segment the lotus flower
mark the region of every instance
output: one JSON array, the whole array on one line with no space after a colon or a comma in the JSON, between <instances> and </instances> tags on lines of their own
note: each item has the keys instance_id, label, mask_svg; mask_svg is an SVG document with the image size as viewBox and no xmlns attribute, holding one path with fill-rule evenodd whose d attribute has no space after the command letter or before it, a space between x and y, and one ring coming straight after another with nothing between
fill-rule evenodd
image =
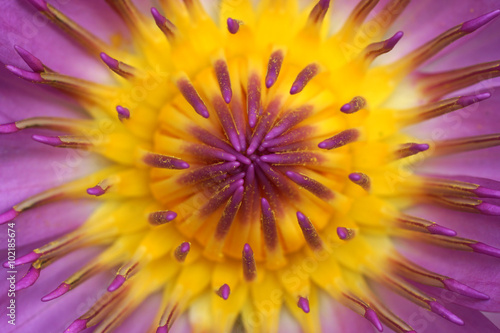
<instances>
[{"instance_id":1,"label":"lotus flower","mask_svg":"<svg viewBox=\"0 0 500 333\"><path fill-rule=\"evenodd\" d=\"M493 0L338 0L333 3L328 0L165 0L155 1L14 0L1 2L0 94L1 188L0 224L6 278L2 278L2 332L302 332L499 333L500 289L500 149L500 119L496 78L499 74L500 3Z\"/></svg>"}]
</instances>

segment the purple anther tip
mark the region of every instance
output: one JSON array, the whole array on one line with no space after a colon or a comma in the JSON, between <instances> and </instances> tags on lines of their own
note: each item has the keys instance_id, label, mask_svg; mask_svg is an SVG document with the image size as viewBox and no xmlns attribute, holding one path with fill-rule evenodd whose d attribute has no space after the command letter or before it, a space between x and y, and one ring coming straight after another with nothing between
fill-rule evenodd
<instances>
[{"instance_id":1,"label":"purple anther tip","mask_svg":"<svg viewBox=\"0 0 500 333\"><path fill-rule=\"evenodd\" d=\"M445 287L449 290L468 297L481 300L489 300L490 298L489 296L474 289L457 281L453 279L450 278L443 281Z\"/></svg>"},{"instance_id":2,"label":"purple anther tip","mask_svg":"<svg viewBox=\"0 0 500 333\"><path fill-rule=\"evenodd\" d=\"M301 90L301 85L299 84L295 84L291 87L290 91L290 95L293 95L298 93L301 92L302 88Z\"/></svg>"},{"instance_id":3,"label":"purple anther tip","mask_svg":"<svg viewBox=\"0 0 500 333\"><path fill-rule=\"evenodd\" d=\"M19 212L17 211L13 208L12 208L7 211L1 214L0 215L0 225L4 224L11 221L19 215Z\"/></svg>"},{"instance_id":4,"label":"purple anther tip","mask_svg":"<svg viewBox=\"0 0 500 333\"><path fill-rule=\"evenodd\" d=\"M190 250L190 243L188 242L183 242L177 247L174 253L174 255L177 261L181 263L184 262Z\"/></svg>"},{"instance_id":5,"label":"purple anther tip","mask_svg":"<svg viewBox=\"0 0 500 333\"><path fill-rule=\"evenodd\" d=\"M476 209L483 214L493 216L500 216L500 206L499 206L485 202L483 202L475 206Z\"/></svg>"},{"instance_id":6,"label":"purple anther tip","mask_svg":"<svg viewBox=\"0 0 500 333\"><path fill-rule=\"evenodd\" d=\"M167 19L162 15L161 16L160 12L154 7L151 8L151 13L157 25L163 25L166 23Z\"/></svg>"},{"instance_id":7,"label":"purple anther tip","mask_svg":"<svg viewBox=\"0 0 500 333\"><path fill-rule=\"evenodd\" d=\"M422 152L428 150L430 148L429 144L414 144L412 148L416 150L417 151Z\"/></svg>"},{"instance_id":8,"label":"purple anther tip","mask_svg":"<svg viewBox=\"0 0 500 333\"><path fill-rule=\"evenodd\" d=\"M458 99L457 104L462 105L460 106L465 107L475 103L480 102L487 99L491 97L491 94L489 93L483 93L481 94L469 96L463 96Z\"/></svg>"},{"instance_id":9,"label":"purple anther tip","mask_svg":"<svg viewBox=\"0 0 500 333\"><path fill-rule=\"evenodd\" d=\"M123 107L119 105L116 108L116 110L118 114L119 119L121 120L125 119L129 119L130 117L130 111L126 108Z\"/></svg>"},{"instance_id":10,"label":"purple anther tip","mask_svg":"<svg viewBox=\"0 0 500 333\"><path fill-rule=\"evenodd\" d=\"M384 46L389 49L393 49L398 42L400 41L404 34L402 31L398 31L397 33L390 38L386 40Z\"/></svg>"},{"instance_id":11,"label":"purple anther tip","mask_svg":"<svg viewBox=\"0 0 500 333\"><path fill-rule=\"evenodd\" d=\"M70 289L70 285L65 283L60 284L55 290L45 296L41 298L41 301L46 302L52 300L61 296L68 292Z\"/></svg>"},{"instance_id":12,"label":"purple anther tip","mask_svg":"<svg viewBox=\"0 0 500 333\"><path fill-rule=\"evenodd\" d=\"M168 211L165 215L165 219L169 222L173 220L177 217L177 213L172 211ZM189 250L189 243L184 243L182 244L187 244L188 252Z\"/></svg>"},{"instance_id":13,"label":"purple anther tip","mask_svg":"<svg viewBox=\"0 0 500 333\"><path fill-rule=\"evenodd\" d=\"M297 211L296 215L299 223L302 224L307 222L307 218L302 212L298 211Z\"/></svg>"},{"instance_id":14,"label":"purple anther tip","mask_svg":"<svg viewBox=\"0 0 500 333\"><path fill-rule=\"evenodd\" d=\"M476 242L478 243L469 244L469 245L473 250L475 252L492 256L499 258L500 258L500 249L498 249L480 242Z\"/></svg>"},{"instance_id":15,"label":"purple anther tip","mask_svg":"<svg viewBox=\"0 0 500 333\"><path fill-rule=\"evenodd\" d=\"M348 228L342 227L338 227L337 229L337 233L338 237L342 240L344 240L348 238L349 233L347 229Z\"/></svg>"},{"instance_id":16,"label":"purple anther tip","mask_svg":"<svg viewBox=\"0 0 500 333\"><path fill-rule=\"evenodd\" d=\"M431 311L450 321L451 322L460 326L463 326L464 324L463 320L461 319L443 306L443 305L435 301L431 301L427 302L431 309Z\"/></svg>"},{"instance_id":17,"label":"purple anther tip","mask_svg":"<svg viewBox=\"0 0 500 333\"><path fill-rule=\"evenodd\" d=\"M16 51L20 56L33 71L39 73L44 72L45 69L41 61L32 54L26 50L19 46L15 45L14 47Z\"/></svg>"},{"instance_id":18,"label":"purple anther tip","mask_svg":"<svg viewBox=\"0 0 500 333\"><path fill-rule=\"evenodd\" d=\"M231 34L235 34L239 31L240 25L238 21L234 19L230 18L227 19L227 24L228 30Z\"/></svg>"},{"instance_id":19,"label":"purple anther tip","mask_svg":"<svg viewBox=\"0 0 500 333\"><path fill-rule=\"evenodd\" d=\"M49 10L47 6L47 4L45 0L28 0L37 10L42 11L47 11Z\"/></svg>"},{"instance_id":20,"label":"purple anther tip","mask_svg":"<svg viewBox=\"0 0 500 333\"><path fill-rule=\"evenodd\" d=\"M34 82L43 82L43 78L42 77L39 73L27 71L14 66L8 65L7 64L6 69L7 69L14 74L26 80Z\"/></svg>"},{"instance_id":21,"label":"purple anther tip","mask_svg":"<svg viewBox=\"0 0 500 333\"><path fill-rule=\"evenodd\" d=\"M168 211L160 211L154 212L149 214L148 219L149 223L153 224L154 225L161 225L165 223L167 223L171 221L177 217L177 213L170 211L166 210Z\"/></svg>"},{"instance_id":22,"label":"purple anther tip","mask_svg":"<svg viewBox=\"0 0 500 333\"><path fill-rule=\"evenodd\" d=\"M11 122L13 123L1 124L0 125L0 134L8 134L13 133L19 131L19 130L17 127L15 122Z\"/></svg>"},{"instance_id":23,"label":"purple anther tip","mask_svg":"<svg viewBox=\"0 0 500 333\"><path fill-rule=\"evenodd\" d=\"M100 196L106 193L106 190L102 188L98 185L95 186L90 188L89 187L86 191L89 195L98 196Z\"/></svg>"},{"instance_id":24,"label":"purple anther tip","mask_svg":"<svg viewBox=\"0 0 500 333\"><path fill-rule=\"evenodd\" d=\"M111 57L105 53L101 51L100 56L102 60L109 68L117 70L119 66L119 61Z\"/></svg>"},{"instance_id":25,"label":"purple anther tip","mask_svg":"<svg viewBox=\"0 0 500 333\"><path fill-rule=\"evenodd\" d=\"M168 328L165 324L165 326L161 326L157 328L156 333L168 333Z\"/></svg>"},{"instance_id":26,"label":"purple anther tip","mask_svg":"<svg viewBox=\"0 0 500 333\"><path fill-rule=\"evenodd\" d=\"M495 198L500 199L500 191L498 190L487 188L488 187L479 186L478 188L473 191L478 197L487 198Z\"/></svg>"},{"instance_id":27,"label":"purple anther tip","mask_svg":"<svg viewBox=\"0 0 500 333\"><path fill-rule=\"evenodd\" d=\"M217 294L218 295L225 300L227 300L230 294L230 287L226 284L224 284L218 289Z\"/></svg>"},{"instance_id":28,"label":"purple anther tip","mask_svg":"<svg viewBox=\"0 0 500 333\"><path fill-rule=\"evenodd\" d=\"M298 307L306 314L310 312L310 308L308 299L303 297L299 297L299 299L297 303Z\"/></svg>"},{"instance_id":29,"label":"purple anther tip","mask_svg":"<svg viewBox=\"0 0 500 333\"><path fill-rule=\"evenodd\" d=\"M83 319L77 319L63 332L68 333L77 333L82 331L86 329L87 327L87 320Z\"/></svg>"},{"instance_id":30,"label":"purple anther tip","mask_svg":"<svg viewBox=\"0 0 500 333\"><path fill-rule=\"evenodd\" d=\"M31 266L26 274L16 283L15 290L16 291L22 290L27 288L31 286L36 282L40 275L40 269L35 267Z\"/></svg>"},{"instance_id":31,"label":"purple anther tip","mask_svg":"<svg viewBox=\"0 0 500 333\"><path fill-rule=\"evenodd\" d=\"M453 230L442 226L437 224L433 224L425 228L432 234L434 234L446 236L453 237L457 235L456 231Z\"/></svg>"},{"instance_id":32,"label":"purple anther tip","mask_svg":"<svg viewBox=\"0 0 500 333\"><path fill-rule=\"evenodd\" d=\"M464 32L469 33L473 32L481 27L485 25L500 15L500 9L499 11L498 9L491 12L476 18L463 23L460 30Z\"/></svg>"},{"instance_id":33,"label":"purple anther tip","mask_svg":"<svg viewBox=\"0 0 500 333\"><path fill-rule=\"evenodd\" d=\"M369 308L367 308L364 317L373 324L378 331L381 332L383 331L383 327L375 311Z\"/></svg>"},{"instance_id":34,"label":"purple anther tip","mask_svg":"<svg viewBox=\"0 0 500 333\"><path fill-rule=\"evenodd\" d=\"M268 77L265 83L266 87L267 89L268 87L268 89L272 87L276 81L276 78L274 77Z\"/></svg>"},{"instance_id":35,"label":"purple anther tip","mask_svg":"<svg viewBox=\"0 0 500 333\"><path fill-rule=\"evenodd\" d=\"M188 242L184 242L180 245L179 250L180 252L184 253L189 252L190 248L190 243ZM174 214L176 215L175 212Z\"/></svg>"},{"instance_id":36,"label":"purple anther tip","mask_svg":"<svg viewBox=\"0 0 500 333\"><path fill-rule=\"evenodd\" d=\"M299 184L304 182L304 177L303 177L299 174L295 172L291 171L287 171L286 173L287 177L291 179L294 182ZM298 212L297 214L303 214L299 212Z\"/></svg>"},{"instance_id":37,"label":"purple anther tip","mask_svg":"<svg viewBox=\"0 0 500 333\"><path fill-rule=\"evenodd\" d=\"M61 141L59 137L51 137L39 135L33 135L32 138L34 140L41 143L56 147L62 145L63 142Z\"/></svg>"},{"instance_id":38,"label":"purple anther tip","mask_svg":"<svg viewBox=\"0 0 500 333\"><path fill-rule=\"evenodd\" d=\"M14 261L14 265L16 266L23 265L23 264L35 262L37 260L41 257L41 254L33 251L26 255L22 256Z\"/></svg>"},{"instance_id":39,"label":"purple anther tip","mask_svg":"<svg viewBox=\"0 0 500 333\"><path fill-rule=\"evenodd\" d=\"M344 104L340 109L340 111L346 113L350 113L348 112L352 109L352 105L351 107L350 103L346 103L348 104Z\"/></svg>"},{"instance_id":40,"label":"purple anther tip","mask_svg":"<svg viewBox=\"0 0 500 333\"><path fill-rule=\"evenodd\" d=\"M172 161L172 164L175 169L187 169L191 166L188 163L182 160L178 159Z\"/></svg>"},{"instance_id":41,"label":"purple anther tip","mask_svg":"<svg viewBox=\"0 0 500 333\"><path fill-rule=\"evenodd\" d=\"M247 242L244 246L244 250L243 248L244 254L249 255L253 255L253 251L251 247Z\"/></svg>"},{"instance_id":42,"label":"purple anther tip","mask_svg":"<svg viewBox=\"0 0 500 333\"><path fill-rule=\"evenodd\" d=\"M352 174L348 174L350 175L348 176L351 181L355 182L359 182L362 178L362 176L358 173L350 173Z\"/></svg>"},{"instance_id":43,"label":"purple anther tip","mask_svg":"<svg viewBox=\"0 0 500 333\"><path fill-rule=\"evenodd\" d=\"M117 275L113 280L107 289L110 292L112 292L116 290L122 286L126 280L124 276L120 275Z\"/></svg>"}]
</instances>

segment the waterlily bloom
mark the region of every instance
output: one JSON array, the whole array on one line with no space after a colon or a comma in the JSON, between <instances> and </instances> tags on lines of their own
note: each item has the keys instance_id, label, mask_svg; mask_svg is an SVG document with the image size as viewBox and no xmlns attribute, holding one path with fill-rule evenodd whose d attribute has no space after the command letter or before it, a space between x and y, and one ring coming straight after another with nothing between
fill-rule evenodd
<instances>
[{"instance_id":1,"label":"waterlily bloom","mask_svg":"<svg viewBox=\"0 0 500 333\"><path fill-rule=\"evenodd\" d=\"M1 282L1 332L303 332L500 333L500 254L500 117L496 77L500 75L500 3L495 0L335 0L165 0L155 1L13 0L0 3L0 84L0 217L5 276Z\"/></svg>"}]
</instances>

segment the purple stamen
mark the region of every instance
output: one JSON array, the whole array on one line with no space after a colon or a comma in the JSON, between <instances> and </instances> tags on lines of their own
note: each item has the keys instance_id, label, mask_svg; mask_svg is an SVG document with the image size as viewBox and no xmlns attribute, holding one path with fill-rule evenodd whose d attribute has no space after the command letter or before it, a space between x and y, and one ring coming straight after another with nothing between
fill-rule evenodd
<instances>
[{"instance_id":1,"label":"purple stamen","mask_svg":"<svg viewBox=\"0 0 500 333\"><path fill-rule=\"evenodd\" d=\"M473 32L481 27L485 25L500 15L500 10L495 10L491 12L476 18L468 21L462 24L460 30L464 32L469 33Z\"/></svg>"},{"instance_id":2,"label":"purple stamen","mask_svg":"<svg viewBox=\"0 0 500 333\"><path fill-rule=\"evenodd\" d=\"M427 301L427 303L430 307L431 311L450 321L451 322L460 326L463 326L464 324L463 320L462 320L457 316L447 309L441 304L435 301Z\"/></svg>"},{"instance_id":3,"label":"purple stamen","mask_svg":"<svg viewBox=\"0 0 500 333\"><path fill-rule=\"evenodd\" d=\"M480 94L468 96L464 96L460 97L457 101L457 105L458 104L463 107L466 107L472 104L480 102L487 99L491 97L491 93L482 93Z\"/></svg>"},{"instance_id":4,"label":"purple stamen","mask_svg":"<svg viewBox=\"0 0 500 333\"><path fill-rule=\"evenodd\" d=\"M15 287L15 291L17 291L25 289L33 285L37 280L39 278L41 269L31 266L25 275L16 283Z\"/></svg>"},{"instance_id":5,"label":"purple stamen","mask_svg":"<svg viewBox=\"0 0 500 333\"><path fill-rule=\"evenodd\" d=\"M265 114L261 118L254 132L247 151L247 155L253 154L259 147L266 133L271 127L280 110L281 106L281 98L277 98L270 102L266 109Z\"/></svg>"},{"instance_id":6,"label":"purple stamen","mask_svg":"<svg viewBox=\"0 0 500 333\"><path fill-rule=\"evenodd\" d=\"M144 163L150 166L155 168L178 169L186 169L190 167L188 163L182 160L177 158L159 154L153 153L147 153L143 158Z\"/></svg>"},{"instance_id":7,"label":"purple stamen","mask_svg":"<svg viewBox=\"0 0 500 333\"><path fill-rule=\"evenodd\" d=\"M485 202L483 202L473 207L481 213L487 215L496 216L500 216L500 206L499 206Z\"/></svg>"},{"instance_id":8,"label":"purple stamen","mask_svg":"<svg viewBox=\"0 0 500 333\"><path fill-rule=\"evenodd\" d=\"M271 54L268 64L268 67L265 82L266 82L266 86L268 89L272 87L275 83L276 82L279 75L284 58L284 54L282 50L277 50Z\"/></svg>"},{"instance_id":9,"label":"purple stamen","mask_svg":"<svg viewBox=\"0 0 500 333\"><path fill-rule=\"evenodd\" d=\"M245 244L243 249L242 256L243 274L244 276L246 281L249 282L254 281L257 276L256 263L255 261L253 252L249 244Z\"/></svg>"},{"instance_id":10,"label":"purple stamen","mask_svg":"<svg viewBox=\"0 0 500 333\"><path fill-rule=\"evenodd\" d=\"M409 143L399 146L401 147L397 150L396 150L395 154L397 158L405 158L427 150L431 147L427 144Z\"/></svg>"},{"instance_id":11,"label":"purple stamen","mask_svg":"<svg viewBox=\"0 0 500 333\"><path fill-rule=\"evenodd\" d=\"M302 91L312 78L313 78L318 74L319 70L319 69L318 65L314 64L309 64L311 65L306 66L297 76L294 82L290 91L290 94L293 95L298 93Z\"/></svg>"},{"instance_id":12,"label":"purple stamen","mask_svg":"<svg viewBox=\"0 0 500 333\"><path fill-rule=\"evenodd\" d=\"M40 135L33 135L32 138L34 140L41 143L52 146L57 147L63 145L63 144L62 140L58 137L57 136L53 137L44 136Z\"/></svg>"},{"instance_id":13,"label":"purple stamen","mask_svg":"<svg viewBox=\"0 0 500 333\"><path fill-rule=\"evenodd\" d=\"M185 260L190 250L190 243L188 242L183 242L183 243L179 245L176 249L174 253L174 256L178 262L183 263Z\"/></svg>"},{"instance_id":14,"label":"purple stamen","mask_svg":"<svg viewBox=\"0 0 500 333\"><path fill-rule=\"evenodd\" d=\"M431 225L426 227L426 228L431 234L435 234L440 235L452 237L456 236L457 233L453 230L442 226L437 224L433 224Z\"/></svg>"},{"instance_id":15,"label":"purple stamen","mask_svg":"<svg viewBox=\"0 0 500 333\"><path fill-rule=\"evenodd\" d=\"M7 134L14 133L20 130L19 129L18 127L17 127L15 122L11 122L13 123L1 124L0 125L0 134Z\"/></svg>"},{"instance_id":16,"label":"purple stamen","mask_svg":"<svg viewBox=\"0 0 500 333\"><path fill-rule=\"evenodd\" d=\"M473 190L474 194L479 197L482 198L495 198L500 199L500 190L497 190L489 188L483 186L479 186L477 189Z\"/></svg>"},{"instance_id":17,"label":"purple stamen","mask_svg":"<svg viewBox=\"0 0 500 333\"><path fill-rule=\"evenodd\" d=\"M232 34L236 34L239 30L240 26L240 22L234 19L230 18L228 18L227 21L227 25L228 31Z\"/></svg>"},{"instance_id":18,"label":"purple stamen","mask_svg":"<svg viewBox=\"0 0 500 333\"><path fill-rule=\"evenodd\" d=\"M291 180L301 187L305 189L313 194L323 200L329 200L333 199L335 195L330 189L319 182L313 179L308 177L301 174L290 171L287 171L286 174Z\"/></svg>"},{"instance_id":19,"label":"purple stamen","mask_svg":"<svg viewBox=\"0 0 500 333\"><path fill-rule=\"evenodd\" d=\"M254 128L257 123L257 119L261 106L261 84L259 76L255 73L250 75L248 83L248 95L247 100L248 118L248 122L251 128Z\"/></svg>"},{"instance_id":20,"label":"purple stamen","mask_svg":"<svg viewBox=\"0 0 500 333\"><path fill-rule=\"evenodd\" d=\"M167 211L159 211L151 213L148 216L148 222L153 225L161 225L169 222L173 220L177 217L177 213L171 211L165 210Z\"/></svg>"},{"instance_id":21,"label":"purple stamen","mask_svg":"<svg viewBox=\"0 0 500 333\"><path fill-rule=\"evenodd\" d=\"M209 113L207 108L205 104L199 95L194 87L188 79L182 78L177 81L177 86L183 96L186 100L194 109L198 114L205 118L209 118Z\"/></svg>"},{"instance_id":22,"label":"purple stamen","mask_svg":"<svg viewBox=\"0 0 500 333\"><path fill-rule=\"evenodd\" d=\"M157 328L156 333L169 333L169 330L167 325L163 326L161 326Z\"/></svg>"},{"instance_id":23,"label":"purple stamen","mask_svg":"<svg viewBox=\"0 0 500 333\"><path fill-rule=\"evenodd\" d=\"M302 148L305 146L303 140L307 139L308 136L313 132L314 128L309 126L305 126L307 127L302 127L293 129L282 135L273 139L263 142L261 146L267 148L271 152L276 152L272 149L290 145L295 143L299 143Z\"/></svg>"},{"instance_id":24,"label":"purple stamen","mask_svg":"<svg viewBox=\"0 0 500 333\"><path fill-rule=\"evenodd\" d=\"M28 0L37 10L42 11L47 11L49 10L47 6L47 4L45 0Z\"/></svg>"},{"instance_id":25,"label":"purple stamen","mask_svg":"<svg viewBox=\"0 0 500 333\"><path fill-rule=\"evenodd\" d=\"M19 55L33 71L37 73L41 73L45 71L45 68L42 62L32 54L19 46L15 45L14 47L16 51Z\"/></svg>"},{"instance_id":26,"label":"purple stamen","mask_svg":"<svg viewBox=\"0 0 500 333\"><path fill-rule=\"evenodd\" d=\"M221 149L235 156L239 162L250 165L252 161L245 156L236 151L233 147L204 129L198 128L193 128L191 132L197 139L206 144L213 147Z\"/></svg>"},{"instance_id":27,"label":"purple stamen","mask_svg":"<svg viewBox=\"0 0 500 333\"><path fill-rule=\"evenodd\" d=\"M55 290L46 295L47 296L42 297L41 301L46 302L52 300L61 296L65 294L69 291L71 286L69 284L63 283L62 284L58 286Z\"/></svg>"},{"instance_id":28,"label":"purple stamen","mask_svg":"<svg viewBox=\"0 0 500 333\"><path fill-rule=\"evenodd\" d=\"M352 182L361 187L366 191L370 191L371 186L371 182L369 177L365 174L361 173L351 173L349 176L349 178Z\"/></svg>"},{"instance_id":29,"label":"purple stamen","mask_svg":"<svg viewBox=\"0 0 500 333\"><path fill-rule=\"evenodd\" d=\"M315 23L319 23L323 21L326 14L328 10L330 4L330 0L319 0L312 10L309 16L309 22Z\"/></svg>"},{"instance_id":30,"label":"purple stamen","mask_svg":"<svg viewBox=\"0 0 500 333\"><path fill-rule=\"evenodd\" d=\"M111 70L115 71L115 72L120 70L119 65L119 61L111 57L105 53L101 51L100 56L103 61Z\"/></svg>"},{"instance_id":31,"label":"purple stamen","mask_svg":"<svg viewBox=\"0 0 500 333\"><path fill-rule=\"evenodd\" d=\"M7 211L1 214L0 215L0 225L4 224L11 221L18 216L20 212L17 211L13 208L12 208Z\"/></svg>"},{"instance_id":32,"label":"purple stamen","mask_svg":"<svg viewBox=\"0 0 500 333\"><path fill-rule=\"evenodd\" d=\"M123 107L119 105L116 108L116 112L117 110L119 120L122 121L125 119L129 119L130 117L130 111L126 108Z\"/></svg>"},{"instance_id":33,"label":"purple stamen","mask_svg":"<svg viewBox=\"0 0 500 333\"><path fill-rule=\"evenodd\" d=\"M473 251L479 253L489 255L495 257L500 258L500 249L498 249L480 242L469 244L467 245L472 248Z\"/></svg>"},{"instance_id":34,"label":"purple stamen","mask_svg":"<svg viewBox=\"0 0 500 333\"><path fill-rule=\"evenodd\" d=\"M348 144L356 141L360 136L360 132L356 129L349 129L341 132L330 138L325 140L318 144L318 148L330 150L341 147Z\"/></svg>"},{"instance_id":35,"label":"purple stamen","mask_svg":"<svg viewBox=\"0 0 500 333\"><path fill-rule=\"evenodd\" d=\"M265 140L270 140L275 138L291 128L304 120L310 115L312 111L312 107L308 106L304 106L302 107L291 111L284 115L269 132L265 137Z\"/></svg>"},{"instance_id":36,"label":"purple stamen","mask_svg":"<svg viewBox=\"0 0 500 333\"><path fill-rule=\"evenodd\" d=\"M21 257L16 259L13 264L15 266L24 265L22 264L31 263L37 261L42 255L42 254L32 251L26 255L22 256ZM4 268L9 268L10 266L10 262L5 262L3 265Z\"/></svg>"},{"instance_id":37,"label":"purple stamen","mask_svg":"<svg viewBox=\"0 0 500 333\"><path fill-rule=\"evenodd\" d=\"M291 152L289 153L283 153L277 154L263 155L259 158L264 162L273 164L284 165L317 165L321 160L320 156L314 153L310 152Z\"/></svg>"},{"instance_id":38,"label":"purple stamen","mask_svg":"<svg viewBox=\"0 0 500 333\"><path fill-rule=\"evenodd\" d=\"M240 152L241 148L239 138L239 136L230 111L228 107L221 98L217 96L213 101L213 105L221 124L224 131L226 135L236 151Z\"/></svg>"},{"instance_id":39,"label":"purple stamen","mask_svg":"<svg viewBox=\"0 0 500 333\"><path fill-rule=\"evenodd\" d=\"M233 155L221 149L211 147L207 145L201 144L191 144L187 149L189 152L194 154L204 160L222 160L232 162L237 160L236 156Z\"/></svg>"},{"instance_id":40,"label":"purple stamen","mask_svg":"<svg viewBox=\"0 0 500 333\"><path fill-rule=\"evenodd\" d=\"M363 97L357 96L356 96L348 103L344 105L340 108L340 111L346 114L351 114L356 112L362 109L366 106L366 101Z\"/></svg>"},{"instance_id":41,"label":"purple stamen","mask_svg":"<svg viewBox=\"0 0 500 333\"><path fill-rule=\"evenodd\" d=\"M170 43L172 43L175 37L175 34L176 28L174 24L159 13L159 11L154 7L151 8L151 13L154 19L156 24L164 34L166 36Z\"/></svg>"},{"instance_id":42,"label":"purple stamen","mask_svg":"<svg viewBox=\"0 0 500 333\"><path fill-rule=\"evenodd\" d=\"M274 213L270 206L268 201L264 197L261 200L261 211L262 213L261 218L262 228L262 232L264 236L264 240L267 248L270 250L275 250L278 245L278 236L276 226L276 221Z\"/></svg>"},{"instance_id":43,"label":"purple stamen","mask_svg":"<svg viewBox=\"0 0 500 333\"><path fill-rule=\"evenodd\" d=\"M120 275L116 275L116 276L111 283L107 289L109 292L113 292L120 288L124 283L126 280L126 278L124 276Z\"/></svg>"},{"instance_id":44,"label":"purple stamen","mask_svg":"<svg viewBox=\"0 0 500 333\"><path fill-rule=\"evenodd\" d=\"M297 212L296 214L300 228L309 247L313 250L320 250L324 247L320 237L317 232L314 226L306 216L302 212Z\"/></svg>"},{"instance_id":45,"label":"purple stamen","mask_svg":"<svg viewBox=\"0 0 500 333\"><path fill-rule=\"evenodd\" d=\"M223 284L217 291L216 294L225 300L227 300L230 294L230 288L227 284Z\"/></svg>"},{"instance_id":46,"label":"purple stamen","mask_svg":"<svg viewBox=\"0 0 500 333\"><path fill-rule=\"evenodd\" d=\"M443 283L445 287L449 290L468 297L481 300L489 300L490 298L489 296L478 291L453 279L449 278L445 280L444 279Z\"/></svg>"},{"instance_id":47,"label":"purple stamen","mask_svg":"<svg viewBox=\"0 0 500 333\"><path fill-rule=\"evenodd\" d=\"M222 95L222 96L227 104L231 103L232 95L231 82L228 70L227 63L223 60L217 60L214 65L214 67L217 78Z\"/></svg>"},{"instance_id":48,"label":"purple stamen","mask_svg":"<svg viewBox=\"0 0 500 333\"><path fill-rule=\"evenodd\" d=\"M306 314L310 312L310 308L308 299L303 297L299 297L299 299L297 303L298 307Z\"/></svg>"},{"instance_id":49,"label":"purple stamen","mask_svg":"<svg viewBox=\"0 0 500 333\"><path fill-rule=\"evenodd\" d=\"M380 332L384 331L383 330L383 327L375 311L369 308L367 308L365 312L364 317L373 324L376 329Z\"/></svg>"},{"instance_id":50,"label":"purple stamen","mask_svg":"<svg viewBox=\"0 0 500 333\"><path fill-rule=\"evenodd\" d=\"M68 333L78 333L86 329L87 327L87 325L88 319L77 319L63 332Z\"/></svg>"},{"instance_id":51,"label":"purple stamen","mask_svg":"<svg viewBox=\"0 0 500 333\"><path fill-rule=\"evenodd\" d=\"M87 193L90 195L96 196L100 196L106 193L106 191L110 188L108 187L107 187L103 189L100 185L97 185L93 187L87 189Z\"/></svg>"},{"instance_id":52,"label":"purple stamen","mask_svg":"<svg viewBox=\"0 0 500 333\"><path fill-rule=\"evenodd\" d=\"M244 188L243 186L239 186L234 193L225 207L221 217L217 225L215 233L215 238L220 241L224 240L238 212L242 202L243 198Z\"/></svg>"},{"instance_id":53,"label":"purple stamen","mask_svg":"<svg viewBox=\"0 0 500 333\"><path fill-rule=\"evenodd\" d=\"M233 183L229 186L225 187L210 198L208 202L200 208L200 215L205 216L214 212L232 196L244 183L244 179L239 179Z\"/></svg>"},{"instance_id":54,"label":"purple stamen","mask_svg":"<svg viewBox=\"0 0 500 333\"><path fill-rule=\"evenodd\" d=\"M217 174L230 172L236 169L240 166L240 162L228 162L224 163L214 164L202 167L184 175L180 180L181 183L188 184L195 184L210 178Z\"/></svg>"},{"instance_id":55,"label":"purple stamen","mask_svg":"<svg viewBox=\"0 0 500 333\"><path fill-rule=\"evenodd\" d=\"M44 80L41 75L40 73L32 72L27 71L14 66L8 65L5 68L14 74L26 80L36 83L44 82Z\"/></svg>"}]
</instances>

